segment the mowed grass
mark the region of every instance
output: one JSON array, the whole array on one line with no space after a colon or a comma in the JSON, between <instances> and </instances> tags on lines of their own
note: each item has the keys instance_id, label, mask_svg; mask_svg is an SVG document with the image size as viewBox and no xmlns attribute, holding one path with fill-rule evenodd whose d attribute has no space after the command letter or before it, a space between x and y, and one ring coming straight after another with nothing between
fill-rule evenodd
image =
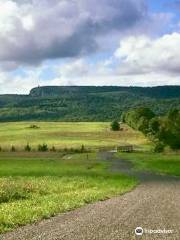
<instances>
[{"instance_id":1,"label":"mowed grass","mask_svg":"<svg viewBox=\"0 0 180 240\"><path fill-rule=\"evenodd\" d=\"M146 153L143 152L139 153L133 153L129 154L123 153L118 153L118 157L119 156L124 159L127 159L133 162L136 169L143 170L151 171L156 173L165 174L169 175L180 176L180 154L178 153L156 153L148 152Z\"/></svg>"},{"instance_id":2,"label":"mowed grass","mask_svg":"<svg viewBox=\"0 0 180 240\"><path fill-rule=\"evenodd\" d=\"M133 130L125 125L122 125L123 131L114 132L110 130L110 123L106 123L98 122L100 123L84 122L80 123L46 122L19 122L15 123L0 123L0 145L2 149L9 150L12 144L18 149L22 150L28 142L35 150L38 144L46 143L50 147L54 146L57 148L71 148L69 147L79 148L82 144L90 148L108 147L126 144L142 145L146 145L147 141L141 133ZM34 129L29 127L34 124L40 128Z\"/></svg>"},{"instance_id":3,"label":"mowed grass","mask_svg":"<svg viewBox=\"0 0 180 240\"><path fill-rule=\"evenodd\" d=\"M136 186L137 181L133 178L118 174L114 174L108 171L109 167L107 163L99 161L96 153L85 154L63 155L59 153L9 153L1 152L0 155L0 233L11 230L19 226L37 221L44 218L48 218L57 214L71 210L99 200L103 200L123 193L129 191Z\"/></svg>"}]
</instances>

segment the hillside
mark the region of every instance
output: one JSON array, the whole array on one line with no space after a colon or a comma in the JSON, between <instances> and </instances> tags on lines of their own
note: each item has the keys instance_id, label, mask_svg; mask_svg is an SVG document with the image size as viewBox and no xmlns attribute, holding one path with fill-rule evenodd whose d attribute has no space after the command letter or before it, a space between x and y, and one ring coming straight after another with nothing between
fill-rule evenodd
<instances>
[{"instance_id":1,"label":"hillside","mask_svg":"<svg viewBox=\"0 0 180 240\"><path fill-rule=\"evenodd\" d=\"M158 114L164 114L170 109L174 107L180 108L180 86L145 87L112 87L114 86L96 87L91 86L83 87L81 86L63 87L48 86L50 87L38 87L31 90L29 95L0 95L0 122L12 121L33 120L42 120L49 121L47 120L74 121L109 121L116 118L119 119L123 111L127 111L128 109L140 106L145 106L149 107Z\"/></svg>"},{"instance_id":2,"label":"hillside","mask_svg":"<svg viewBox=\"0 0 180 240\"><path fill-rule=\"evenodd\" d=\"M63 94L77 94L104 93L108 93L112 92L113 93L117 92L119 93L126 92L130 94L134 94L136 95L150 97L161 98L165 98L165 99L169 98L173 98L180 97L180 86L167 86L147 87L128 87L108 86L96 86L98 87L90 86L47 86L43 87L39 87L33 88L30 92L30 96L37 97L46 97L55 96L57 97Z\"/></svg>"}]
</instances>

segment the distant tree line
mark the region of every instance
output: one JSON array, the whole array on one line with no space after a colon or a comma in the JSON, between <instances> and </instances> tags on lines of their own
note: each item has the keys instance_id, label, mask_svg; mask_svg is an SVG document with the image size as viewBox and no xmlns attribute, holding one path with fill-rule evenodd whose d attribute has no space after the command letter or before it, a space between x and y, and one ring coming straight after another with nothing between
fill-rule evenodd
<instances>
[{"instance_id":1,"label":"distant tree line","mask_svg":"<svg viewBox=\"0 0 180 240\"><path fill-rule=\"evenodd\" d=\"M122 121L126 123L133 128L140 131L150 138L155 144L155 150L157 151L161 151L163 150L165 146L169 146L171 149L175 150L180 149L180 110L176 109L173 109L169 111L167 115L161 116L156 116L152 110L148 108L144 107L140 108L134 109L122 114Z\"/></svg>"},{"instance_id":2,"label":"distant tree line","mask_svg":"<svg viewBox=\"0 0 180 240\"><path fill-rule=\"evenodd\" d=\"M57 148L54 146L49 147L46 143L40 144L36 147L33 146L33 148L28 142L27 145L24 146L24 148L17 147L17 149L15 145L10 146L9 150L8 151L7 147L3 149L0 145L0 152L8 152L6 151L15 152L19 152L23 151L28 152L32 152L36 151L41 152L60 152L68 154L75 153L87 153L92 151L90 149L85 147L83 144L79 147L74 147L66 148L68 147L62 148Z\"/></svg>"},{"instance_id":3,"label":"distant tree line","mask_svg":"<svg viewBox=\"0 0 180 240\"><path fill-rule=\"evenodd\" d=\"M167 114L167 112L175 106L180 109L180 86L168 86L152 88L124 87L92 87L41 87L33 89L30 95L0 95L0 122L17 121L93 121L111 121L120 117L122 112L130 110L130 109L144 106L148 106L157 115L162 115Z\"/></svg>"}]
</instances>

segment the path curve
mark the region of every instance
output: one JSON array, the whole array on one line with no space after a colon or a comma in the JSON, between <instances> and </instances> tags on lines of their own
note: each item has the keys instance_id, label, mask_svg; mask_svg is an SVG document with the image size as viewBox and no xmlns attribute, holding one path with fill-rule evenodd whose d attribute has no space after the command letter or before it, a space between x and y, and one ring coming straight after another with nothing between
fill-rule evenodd
<instances>
[{"instance_id":1,"label":"path curve","mask_svg":"<svg viewBox=\"0 0 180 240\"><path fill-rule=\"evenodd\" d=\"M106 201L88 205L80 209L57 216L48 220L44 220L36 224L26 226L18 229L13 232L2 235L0 235L0 239L5 240L132 240L136 239L159 240L180 240L180 180L173 177L168 177L139 172L134 172L134 171L130 162L123 161L122 159L113 159L112 171L122 171L139 177L142 183L134 190L121 196L110 199ZM146 233L139 237L135 236L134 229L139 226L148 230L169 230L170 233L160 234L152 234ZM113 158L111 153L102 153L101 157L105 160L112 160Z\"/></svg>"}]
</instances>

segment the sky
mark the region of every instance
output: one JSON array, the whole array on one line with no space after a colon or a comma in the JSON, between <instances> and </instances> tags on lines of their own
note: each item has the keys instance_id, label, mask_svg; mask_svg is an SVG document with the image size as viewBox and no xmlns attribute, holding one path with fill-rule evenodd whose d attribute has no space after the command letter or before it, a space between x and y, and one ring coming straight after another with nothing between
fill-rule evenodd
<instances>
[{"instance_id":1,"label":"sky","mask_svg":"<svg viewBox=\"0 0 180 240\"><path fill-rule=\"evenodd\" d=\"M26 94L34 87L51 85L64 86L88 85L101 86L107 85L128 86L180 85L180 0L62 0L0 0L0 94L7 94L11 93Z\"/></svg>"}]
</instances>

